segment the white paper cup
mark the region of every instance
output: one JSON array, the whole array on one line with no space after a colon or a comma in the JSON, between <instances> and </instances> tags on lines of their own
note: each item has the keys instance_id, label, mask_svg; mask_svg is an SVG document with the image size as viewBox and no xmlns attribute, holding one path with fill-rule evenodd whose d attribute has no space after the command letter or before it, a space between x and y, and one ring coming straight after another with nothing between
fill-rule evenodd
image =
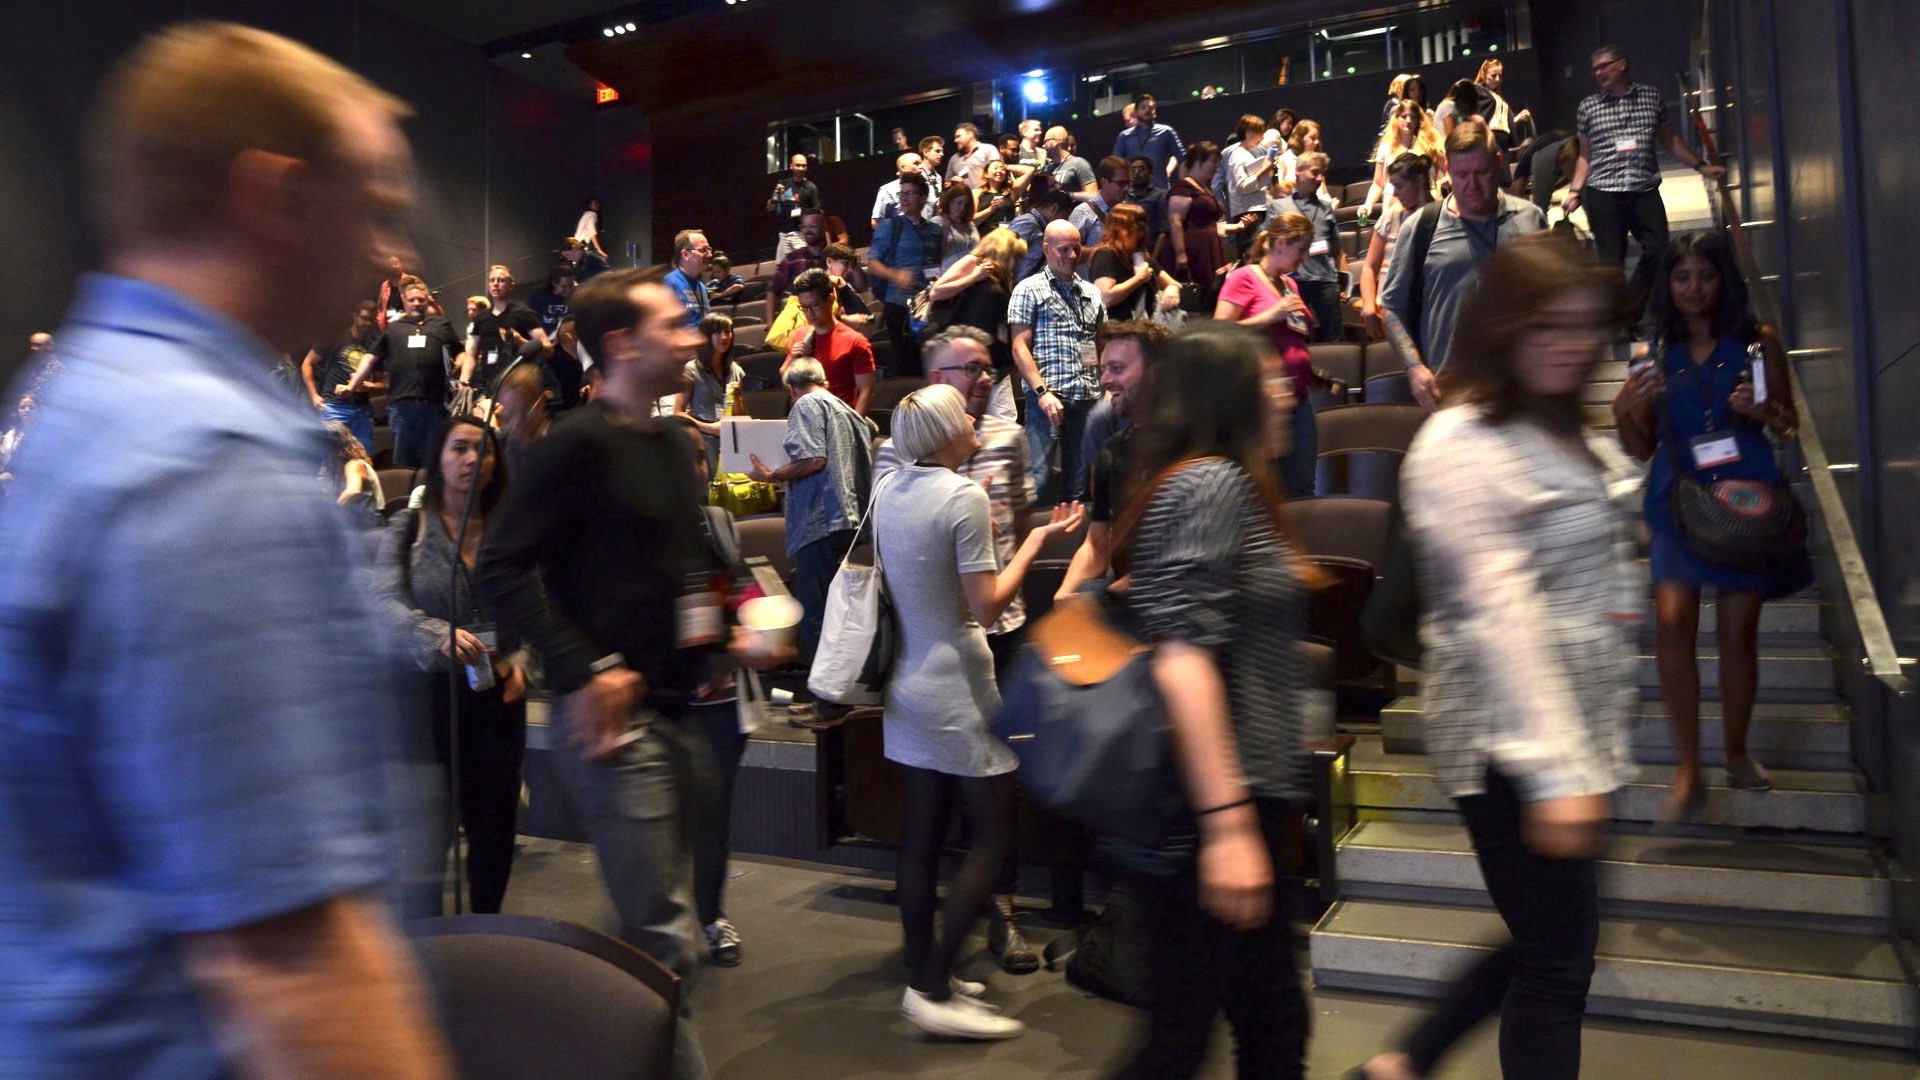
<instances>
[{"instance_id":1,"label":"white paper cup","mask_svg":"<svg viewBox=\"0 0 1920 1080\"><path fill-rule=\"evenodd\" d=\"M800 604L789 596L769 596L755 597L742 605L739 614L740 625L750 633L749 648L758 655L765 656L793 646L796 628L804 613Z\"/></svg>"}]
</instances>

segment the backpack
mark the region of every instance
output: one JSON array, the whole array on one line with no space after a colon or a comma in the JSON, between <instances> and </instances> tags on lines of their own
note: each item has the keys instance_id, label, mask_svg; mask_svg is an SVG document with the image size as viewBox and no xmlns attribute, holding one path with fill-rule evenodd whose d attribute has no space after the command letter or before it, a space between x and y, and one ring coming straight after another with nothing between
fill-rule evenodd
<instances>
[{"instance_id":1,"label":"backpack","mask_svg":"<svg viewBox=\"0 0 1920 1080\"><path fill-rule=\"evenodd\" d=\"M1403 321L1405 328L1424 358L1428 349L1421 336L1424 310L1424 266L1439 220L1443 200L1435 200L1416 212L1403 226L1403 230L1411 228L1409 256L1415 268L1411 285L1410 309L1411 319Z\"/></svg>"}]
</instances>

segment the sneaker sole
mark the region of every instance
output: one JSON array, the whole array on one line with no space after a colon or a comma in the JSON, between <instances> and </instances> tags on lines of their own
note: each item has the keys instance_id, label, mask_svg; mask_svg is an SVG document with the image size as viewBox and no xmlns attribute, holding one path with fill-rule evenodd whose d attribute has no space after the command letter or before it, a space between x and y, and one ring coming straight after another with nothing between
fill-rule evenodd
<instances>
[{"instance_id":1,"label":"sneaker sole","mask_svg":"<svg viewBox=\"0 0 1920 1080\"><path fill-rule=\"evenodd\" d=\"M903 1006L900 1012L908 1021L923 1032L940 1037L976 1041L997 1041L1014 1038L1024 1033L1024 1024L1002 1031L986 1032L975 1029L963 1029L956 1025L951 1026L929 1018L917 1016Z\"/></svg>"}]
</instances>

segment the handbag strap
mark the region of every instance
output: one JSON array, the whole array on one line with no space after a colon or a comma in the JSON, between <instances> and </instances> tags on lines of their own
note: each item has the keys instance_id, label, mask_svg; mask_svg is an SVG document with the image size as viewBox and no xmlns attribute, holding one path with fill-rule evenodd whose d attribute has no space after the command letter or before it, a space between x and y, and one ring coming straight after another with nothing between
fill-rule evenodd
<instances>
[{"instance_id":1,"label":"handbag strap","mask_svg":"<svg viewBox=\"0 0 1920 1080\"><path fill-rule=\"evenodd\" d=\"M1112 550L1119 551L1128 547L1134 533L1152 500L1163 486L1176 475L1191 466L1205 462L1230 460L1222 456L1215 455L1206 457L1193 458L1175 463L1162 471L1138 498L1130 500L1126 508L1117 521L1112 533Z\"/></svg>"},{"instance_id":2,"label":"handbag strap","mask_svg":"<svg viewBox=\"0 0 1920 1080\"><path fill-rule=\"evenodd\" d=\"M877 537L877 529L874 525L874 513L882 485L900 472L901 468L896 468L874 483L865 514L856 530L856 534L841 562L840 569L846 569L854 551L860 547L862 538L872 534L872 559L875 570L884 574Z\"/></svg>"},{"instance_id":3,"label":"handbag strap","mask_svg":"<svg viewBox=\"0 0 1920 1080\"><path fill-rule=\"evenodd\" d=\"M1668 402L1664 396L1655 406L1655 426L1657 438L1665 447L1675 469L1676 480L1691 478L1691 474L1678 450L1669 418ZM1664 375L1665 345L1658 338L1649 343L1650 362L1659 365Z\"/></svg>"}]
</instances>

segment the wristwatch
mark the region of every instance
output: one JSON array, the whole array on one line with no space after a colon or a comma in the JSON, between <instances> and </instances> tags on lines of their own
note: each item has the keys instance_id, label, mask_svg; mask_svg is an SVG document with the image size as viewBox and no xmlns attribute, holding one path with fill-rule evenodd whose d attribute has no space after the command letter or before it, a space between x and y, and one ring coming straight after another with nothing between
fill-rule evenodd
<instances>
[{"instance_id":1,"label":"wristwatch","mask_svg":"<svg viewBox=\"0 0 1920 1080\"><path fill-rule=\"evenodd\" d=\"M611 670L624 667L626 663L624 656L618 652L612 652L592 662L587 666L591 675L599 675Z\"/></svg>"},{"instance_id":2,"label":"wristwatch","mask_svg":"<svg viewBox=\"0 0 1920 1080\"><path fill-rule=\"evenodd\" d=\"M1050 391L1046 385L1043 383L1033 388L1036 399L1046 396Z\"/></svg>"}]
</instances>

